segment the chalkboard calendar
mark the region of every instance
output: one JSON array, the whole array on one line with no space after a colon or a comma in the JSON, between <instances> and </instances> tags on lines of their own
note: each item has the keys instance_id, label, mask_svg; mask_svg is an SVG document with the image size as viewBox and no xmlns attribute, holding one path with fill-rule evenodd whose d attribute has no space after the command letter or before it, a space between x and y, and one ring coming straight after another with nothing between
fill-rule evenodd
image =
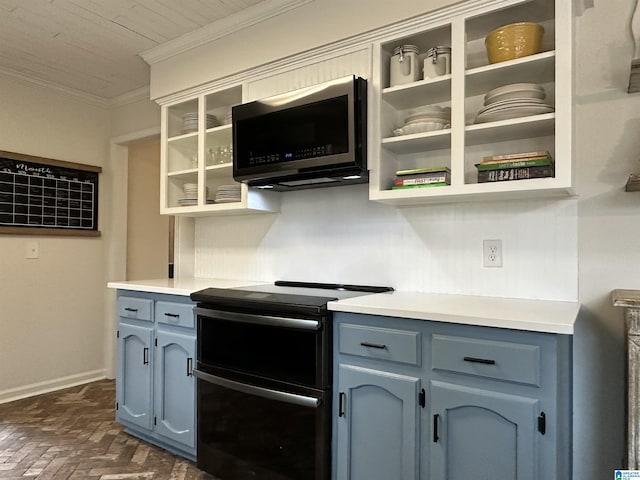
<instances>
[{"instance_id":1,"label":"chalkboard calendar","mask_svg":"<svg viewBox=\"0 0 640 480\"><path fill-rule=\"evenodd\" d=\"M29 233L75 235L98 235L98 176L101 171L100 167L85 165L6 152L0 152L0 233Z\"/></svg>"}]
</instances>

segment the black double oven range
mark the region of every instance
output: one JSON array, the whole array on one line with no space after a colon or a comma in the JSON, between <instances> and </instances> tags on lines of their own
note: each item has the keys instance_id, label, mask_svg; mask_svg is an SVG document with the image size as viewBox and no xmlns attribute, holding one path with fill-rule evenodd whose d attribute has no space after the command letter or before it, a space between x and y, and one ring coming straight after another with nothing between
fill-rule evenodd
<instances>
[{"instance_id":1,"label":"black double oven range","mask_svg":"<svg viewBox=\"0 0 640 480\"><path fill-rule=\"evenodd\" d=\"M327 307L328 302L362 295L393 291L391 287L378 287L279 281L272 284L230 289L209 288L192 294L191 299L197 302L197 367L194 371L197 381L197 466L223 480L329 480L331 472L332 349L332 316Z\"/></svg>"}]
</instances>

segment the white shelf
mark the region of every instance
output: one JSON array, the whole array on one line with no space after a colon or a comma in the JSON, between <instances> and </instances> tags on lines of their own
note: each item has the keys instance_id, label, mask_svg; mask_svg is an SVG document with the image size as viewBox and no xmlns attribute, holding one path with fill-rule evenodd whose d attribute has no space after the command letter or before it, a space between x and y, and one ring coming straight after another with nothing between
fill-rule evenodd
<instances>
[{"instance_id":1,"label":"white shelf","mask_svg":"<svg viewBox=\"0 0 640 480\"><path fill-rule=\"evenodd\" d=\"M227 177L232 178L232 163L226 163L224 164L220 164L210 165L206 166L205 170L207 173L207 175L211 175L219 177Z\"/></svg>"},{"instance_id":2,"label":"white shelf","mask_svg":"<svg viewBox=\"0 0 640 480\"><path fill-rule=\"evenodd\" d=\"M371 173L370 200L398 206L494 199L570 196L574 194L573 183L571 111L572 103L571 68L572 8L570 3L551 0L532 0L528 2L510 2L504 6L488 5L484 11L461 12L447 24L440 22L431 24L428 17L424 17L424 29L414 22L408 35L384 36L377 50L380 54L376 71L378 86L388 84L390 53L394 46L409 40L416 45L427 45L444 32L451 34L452 60L452 74L380 90L379 110L375 119L380 135L378 143L370 148L380 161ZM482 96L492 89L513 83L535 83L543 86L546 92L545 100L556 112L477 124L469 124L483 105ZM476 184L476 159L489 155L532 150L548 150L554 157L557 177ZM545 36L542 53L494 64L487 63L484 39L491 30L513 21L533 21L544 24ZM451 129L395 137L387 136L404 118L407 110L429 104L446 104L452 108ZM391 190L396 171L405 168L431 167L437 164L450 166L452 182L449 186L400 190Z\"/></svg>"},{"instance_id":3,"label":"white shelf","mask_svg":"<svg viewBox=\"0 0 640 480\"><path fill-rule=\"evenodd\" d=\"M234 184L232 163L206 165L208 154L219 147L230 147L232 139L232 124L227 124L205 129L205 113L220 115L225 114L231 105L242 102L242 88L240 84L217 91L204 93L172 105L162 105L162 132L160 213L164 214L194 217L208 215L231 215L262 212L269 213L279 211L279 193L251 190L245 185L240 185L240 201L230 203L208 204L204 196L208 187L210 197L214 196L217 189L222 185ZM177 135L171 133L178 131L182 121L182 114L198 111L200 121L198 131ZM198 184L198 194L197 204L180 206L177 201L184 196L184 186L186 182ZM197 166L188 168L196 162Z\"/></svg>"},{"instance_id":4,"label":"white shelf","mask_svg":"<svg viewBox=\"0 0 640 480\"><path fill-rule=\"evenodd\" d=\"M198 172L198 168L194 168L190 169L186 169L167 172L167 177L171 177L176 178L186 177L197 176Z\"/></svg>"},{"instance_id":5,"label":"white shelf","mask_svg":"<svg viewBox=\"0 0 640 480\"><path fill-rule=\"evenodd\" d=\"M190 132L175 136L168 138L167 141L169 143L189 143L194 140L197 140L198 132L196 131L194 132Z\"/></svg>"},{"instance_id":6,"label":"white shelf","mask_svg":"<svg viewBox=\"0 0 640 480\"><path fill-rule=\"evenodd\" d=\"M439 77L387 88L382 91L382 99L398 110L413 108L417 106L447 102L451 100L451 74Z\"/></svg>"},{"instance_id":7,"label":"white shelf","mask_svg":"<svg viewBox=\"0 0 640 480\"><path fill-rule=\"evenodd\" d=\"M531 138L554 135L556 113L538 115L485 123L470 125L465 128L465 142L467 146L499 142L509 140Z\"/></svg>"},{"instance_id":8,"label":"white shelf","mask_svg":"<svg viewBox=\"0 0 640 480\"><path fill-rule=\"evenodd\" d=\"M382 142L383 147L397 154L404 154L415 153L428 150L437 150L450 148L451 144L451 128L447 129L407 135L384 138Z\"/></svg>"},{"instance_id":9,"label":"white shelf","mask_svg":"<svg viewBox=\"0 0 640 480\"><path fill-rule=\"evenodd\" d=\"M223 124L225 125L221 125L214 127L210 128L206 130L207 135L211 136L219 134L226 135L231 135L232 129L232 125L230 124Z\"/></svg>"},{"instance_id":10,"label":"white shelf","mask_svg":"<svg viewBox=\"0 0 640 480\"><path fill-rule=\"evenodd\" d=\"M371 200L395 206L399 206L434 203L433 204L475 200L518 199L526 199L548 197L568 198L573 192L571 185L567 184L556 178L534 179L484 183L471 183L457 186L453 185L421 189L399 190L381 190L371 195Z\"/></svg>"},{"instance_id":11,"label":"white shelf","mask_svg":"<svg viewBox=\"0 0 640 480\"><path fill-rule=\"evenodd\" d=\"M466 96L471 96L483 94L498 86L515 83L533 83L542 84L554 81L554 73L555 51L549 51L526 57L470 69L466 71Z\"/></svg>"}]
</instances>

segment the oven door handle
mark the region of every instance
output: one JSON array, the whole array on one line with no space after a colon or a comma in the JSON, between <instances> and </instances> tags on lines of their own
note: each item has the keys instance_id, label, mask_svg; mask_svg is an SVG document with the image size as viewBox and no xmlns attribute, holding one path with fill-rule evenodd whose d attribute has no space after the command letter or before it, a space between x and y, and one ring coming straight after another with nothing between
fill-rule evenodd
<instances>
[{"instance_id":1,"label":"oven door handle","mask_svg":"<svg viewBox=\"0 0 640 480\"><path fill-rule=\"evenodd\" d=\"M226 379L206 373L200 370L194 369L193 373L198 379L227 388L244 393L261 397L273 400L280 401L305 407L316 408L320 405L321 401L317 398L304 396L250 385Z\"/></svg>"},{"instance_id":2,"label":"oven door handle","mask_svg":"<svg viewBox=\"0 0 640 480\"><path fill-rule=\"evenodd\" d=\"M320 330L321 326L320 322L316 320L312 320L283 317L231 312L207 309L199 307L194 307L194 313L199 316L238 322L267 325L276 327L293 328L307 330Z\"/></svg>"}]
</instances>

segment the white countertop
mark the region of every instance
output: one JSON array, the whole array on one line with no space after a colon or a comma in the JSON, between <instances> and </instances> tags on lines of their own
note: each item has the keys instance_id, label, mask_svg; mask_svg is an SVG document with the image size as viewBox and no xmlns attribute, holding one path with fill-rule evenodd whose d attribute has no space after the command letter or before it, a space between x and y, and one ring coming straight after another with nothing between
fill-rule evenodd
<instances>
[{"instance_id":1,"label":"white countertop","mask_svg":"<svg viewBox=\"0 0 640 480\"><path fill-rule=\"evenodd\" d=\"M189 277L181 279L167 279L169 278L113 282L107 284L108 288L156 293L188 296L192 293L207 288L231 288L248 286L269 283L264 281L250 281L242 280L220 279Z\"/></svg>"},{"instance_id":2,"label":"white countertop","mask_svg":"<svg viewBox=\"0 0 640 480\"><path fill-rule=\"evenodd\" d=\"M438 294L414 292L397 292L373 294L330 302L327 307L333 311L377 315L502 328L550 333L573 334L575 322L581 305L576 302L550 301L450 294ZM228 288L243 287L268 283L264 281L255 281L203 278L166 279L108 282L108 288L156 293L188 296L193 292L211 287L218 288Z\"/></svg>"},{"instance_id":3,"label":"white countertop","mask_svg":"<svg viewBox=\"0 0 640 480\"><path fill-rule=\"evenodd\" d=\"M439 294L412 292L399 292L395 292L362 296L329 303L328 308L333 311L367 314L474 325L551 333L573 334L575 322L581 305L576 302L549 301L449 294Z\"/></svg>"}]
</instances>

